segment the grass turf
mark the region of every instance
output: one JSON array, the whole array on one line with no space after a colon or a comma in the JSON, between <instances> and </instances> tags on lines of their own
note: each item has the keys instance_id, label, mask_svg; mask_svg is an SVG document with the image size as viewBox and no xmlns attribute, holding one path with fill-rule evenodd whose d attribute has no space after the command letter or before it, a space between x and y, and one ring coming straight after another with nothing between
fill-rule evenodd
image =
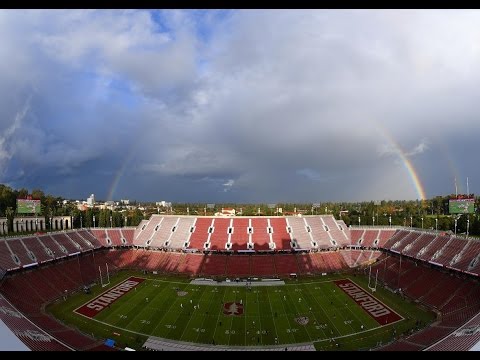
<instances>
[{"instance_id":1,"label":"grass turf","mask_svg":"<svg viewBox=\"0 0 480 360\"><path fill-rule=\"evenodd\" d=\"M405 318L395 324L381 326L346 294L333 283L334 279L349 278L365 289L368 279L363 276L333 275L297 280L286 280L286 285L269 287L253 287L249 290L244 284L237 287L190 285L188 279L155 275L140 275L148 279L129 292L91 319L75 314L74 310L104 291L100 286L93 287L90 295L79 293L64 300L58 301L47 308L57 318L97 338L114 338L120 346L127 346L139 349L150 335L170 339L198 343L237 346L252 346L314 342L317 350L352 349L366 349L391 340L394 335L398 336L415 328L417 319L424 325L434 320L435 315L379 287L374 296ZM245 312L239 316L224 316L224 303L241 302ZM112 278L111 287L138 273L122 272ZM308 323L304 326L295 320L301 317L308 317ZM185 296L178 296L177 290L188 292Z\"/></svg>"}]
</instances>

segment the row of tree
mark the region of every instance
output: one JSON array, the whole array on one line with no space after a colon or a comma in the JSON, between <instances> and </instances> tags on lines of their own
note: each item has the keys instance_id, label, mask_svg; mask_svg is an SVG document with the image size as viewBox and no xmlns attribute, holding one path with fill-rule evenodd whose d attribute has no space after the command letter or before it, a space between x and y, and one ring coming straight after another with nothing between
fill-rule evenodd
<instances>
[{"instance_id":1,"label":"row of tree","mask_svg":"<svg viewBox=\"0 0 480 360\"><path fill-rule=\"evenodd\" d=\"M90 208L85 211L79 210L76 204L68 202L64 205L64 198L45 194L41 189L33 189L30 194L28 189L23 188L18 190L13 189L6 185L0 183L0 217L7 217L9 221L9 229L13 229L13 219L17 213L16 209L17 205L16 202L17 198L26 198L28 194L34 199L41 200L41 212L40 216L44 218L48 228L50 225L50 217L59 216L71 216L73 221L73 228L88 227L110 227L137 226L144 217L144 213L138 209L134 210L119 209L119 211L103 210L97 208ZM95 225L93 221L95 215Z\"/></svg>"}]
</instances>

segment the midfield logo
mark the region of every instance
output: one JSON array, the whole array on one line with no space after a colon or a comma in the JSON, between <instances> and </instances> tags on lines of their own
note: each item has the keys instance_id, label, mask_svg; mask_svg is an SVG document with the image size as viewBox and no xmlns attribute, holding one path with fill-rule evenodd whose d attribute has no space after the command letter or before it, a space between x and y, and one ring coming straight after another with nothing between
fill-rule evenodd
<instances>
[{"instance_id":1,"label":"midfield logo","mask_svg":"<svg viewBox=\"0 0 480 360\"><path fill-rule=\"evenodd\" d=\"M228 302L230 303L225 303L223 306L223 311L224 315L231 316L236 315L234 316L239 316L243 314L244 311L243 304L242 304L235 302Z\"/></svg>"},{"instance_id":2,"label":"midfield logo","mask_svg":"<svg viewBox=\"0 0 480 360\"><path fill-rule=\"evenodd\" d=\"M299 317L295 318L295 321L299 324L304 326L308 324L309 320L309 318L305 316L301 317Z\"/></svg>"}]
</instances>

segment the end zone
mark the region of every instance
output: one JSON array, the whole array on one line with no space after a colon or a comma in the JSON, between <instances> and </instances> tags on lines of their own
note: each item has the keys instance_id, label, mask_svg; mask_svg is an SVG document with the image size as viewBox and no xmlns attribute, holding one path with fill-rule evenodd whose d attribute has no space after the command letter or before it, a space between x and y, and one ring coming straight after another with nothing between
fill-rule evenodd
<instances>
[{"instance_id":1,"label":"end zone","mask_svg":"<svg viewBox=\"0 0 480 360\"><path fill-rule=\"evenodd\" d=\"M335 280L334 283L341 289L374 319L381 325L388 325L404 319L404 318L372 295L370 295L359 286L349 279L343 279L341 280Z\"/></svg>"},{"instance_id":2,"label":"end zone","mask_svg":"<svg viewBox=\"0 0 480 360\"><path fill-rule=\"evenodd\" d=\"M87 303L74 310L74 312L87 317L92 318L95 316L107 307L139 284L147 279L136 277L130 277L121 283L97 296L97 297L91 300Z\"/></svg>"}]
</instances>

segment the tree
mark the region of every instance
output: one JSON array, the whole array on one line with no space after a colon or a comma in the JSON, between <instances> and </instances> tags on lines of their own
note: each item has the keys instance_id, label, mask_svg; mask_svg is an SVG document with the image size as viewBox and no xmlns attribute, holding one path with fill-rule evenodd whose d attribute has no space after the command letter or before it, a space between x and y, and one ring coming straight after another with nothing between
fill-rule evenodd
<instances>
[{"instance_id":1,"label":"tree","mask_svg":"<svg viewBox=\"0 0 480 360\"><path fill-rule=\"evenodd\" d=\"M15 208L16 206L16 195L12 189L6 185L0 184L0 215L3 215L2 216L6 214L6 208L8 207Z\"/></svg>"},{"instance_id":2,"label":"tree","mask_svg":"<svg viewBox=\"0 0 480 360\"><path fill-rule=\"evenodd\" d=\"M132 216L132 220L130 224L128 225L132 226L136 226L144 219L143 214L139 209L135 209L133 214Z\"/></svg>"},{"instance_id":3,"label":"tree","mask_svg":"<svg viewBox=\"0 0 480 360\"><path fill-rule=\"evenodd\" d=\"M123 225L124 219L122 213L117 211L114 211L112 215L113 223L113 227L122 227Z\"/></svg>"},{"instance_id":4,"label":"tree","mask_svg":"<svg viewBox=\"0 0 480 360\"><path fill-rule=\"evenodd\" d=\"M43 200L45 197L45 195L43 191L39 189L33 189L31 194L33 199Z\"/></svg>"},{"instance_id":5,"label":"tree","mask_svg":"<svg viewBox=\"0 0 480 360\"><path fill-rule=\"evenodd\" d=\"M23 188L19 190L18 189L16 196L17 194L17 198L20 198L25 199L29 193L28 189L24 188Z\"/></svg>"},{"instance_id":6,"label":"tree","mask_svg":"<svg viewBox=\"0 0 480 360\"><path fill-rule=\"evenodd\" d=\"M100 210L99 214L98 223L97 227L108 227L109 225L109 215L110 211L105 209L101 210Z\"/></svg>"}]
</instances>

